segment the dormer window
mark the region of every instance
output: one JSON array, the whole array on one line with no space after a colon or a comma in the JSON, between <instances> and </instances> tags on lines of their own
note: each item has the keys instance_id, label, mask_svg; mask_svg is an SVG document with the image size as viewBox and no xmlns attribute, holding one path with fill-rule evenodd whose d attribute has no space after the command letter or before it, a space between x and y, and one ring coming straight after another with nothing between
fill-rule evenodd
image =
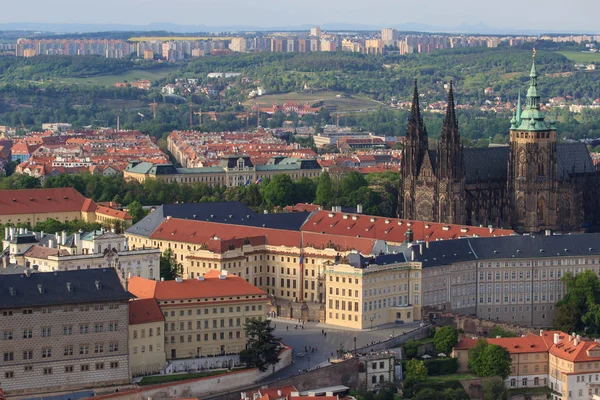
<instances>
[{"instance_id":1,"label":"dormer window","mask_svg":"<svg viewBox=\"0 0 600 400\"><path fill-rule=\"evenodd\" d=\"M244 160L243 158L239 158L237 162L237 168L239 169L243 169L245 165Z\"/></svg>"}]
</instances>

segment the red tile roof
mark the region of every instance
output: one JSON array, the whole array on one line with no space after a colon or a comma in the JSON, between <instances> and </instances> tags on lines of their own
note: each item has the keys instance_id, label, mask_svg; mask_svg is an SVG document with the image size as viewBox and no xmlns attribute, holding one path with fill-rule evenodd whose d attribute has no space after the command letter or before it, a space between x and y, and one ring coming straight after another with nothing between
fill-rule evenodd
<instances>
[{"instance_id":1,"label":"red tile roof","mask_svg":"<svg viewBox=\"0 0 600 400\"><path fill-rule=\"evenodd\" d=\"M316 232L331 235L378 239L393 243L401 243L405 241L406 231L410 228L413 232L414 240L434 241L438 239L454 239L466 236L490 237L497 236L505 236L515 234L512 230L456 225L381 217L359 214L354 214L322 210L314 213L303 225L301 229L305 232Z\"/></svg>"},{"instance_id":2,"label":"red tile roof","mask_svg":"<svg viewBox=\"0 0 600 400\"><path fill-rule=\"evenodd\" d=\"M231 274L227 275L225 279L220 279L220 271L214 270L205 274L203 282L197 279L189 279L178 282L174 280L158 282L139 277L133 277L129 279L129 283L128 290L138 297L147 297L150 292L157 301L191 299L225 297L257 295L258 296L267 295L265 292L239 277Z\"/></svg>"},{"instance_id":3,"label":"red tile roof","mask_svg":"<svg viewBox=\"0 0 600 400\"><path fill-rule=\"evenodd\" d=\"M147 323L164 321L164 316L157 302L154 298L147 298L145 299L133 300L129 302L129 324L131 325Z\"/></svg>"},{"instance_id":4,"label":"red tile roof","mask_svg":"<svg viewBox=\"0 0 600 400\"><path fill-rule=\"evenodd\" d=\"M287 206L283 209L287 212L312 212L321 208L320 207L319 205L304 203L298 203L292 206Z\"/></svg>"},{"instance_id":5,"label":"red tile roof","mask_svg":"<svg viewBox=\"0 0 600 400\"><path fill-rule=\"evenodd\" d=\"M523 337L503 338L484 338L488 343L500 346L506 349L512 354L530 353L547 352L550 346L542 336L530 334ZM454 348L457 350L464 350L473 348L477 345L478 339L461 339Z\"/></svg>"},{"instance_id":6,"label":"red tile roof","mask_svg":"<svg viewBox=\"0 0 600 400\"><path fill-rule=\"evenodd\" d=\"M121 220L131 220L132 218L127 212L107 207L102 206L98 206L95 213L99 214L113 218Z\"/></svg>"},{"instance_id":7,"label":"red tile roof","mask_svg":"<svg viewBox=\"0 0 600 400\"><path fill-rule=\"evenodd\" d=\"M24 256L27 257L39 259L46 259L50 256L55 256L59 254L62 256L66 256L71 254L67 250L63 249L59 249L46 247L34 245L25 252Z\"/></svg>"},{"instance_id":8,"label":"red tile roof","mask_svg":"<svg viewBox=\"0 0 600 400\"><path fill-rule=\"evenodd\" d=\"M45 189L0 190L0 215L29 214L35 211L39 213L52 213L82 211L87 199L73 188L47 188ZM90 207L93 202L89 200Z\"/></svg>"},{"instance_id":9,"label":"red tile roof","mask_svg":"<svg viewBox=\"0 0 600 400\"><path fill-rule=\"evenodd\" d=\"M587 339L577 339L563 332L555 332L559 334L559 342L550 348L550 353L564 360L575 362L596 362L600 361L600 343ZM553 338L553 332L548 332L548 335ZM574 344L577 340L577 345Z\"/></svg>"}]
</instances>

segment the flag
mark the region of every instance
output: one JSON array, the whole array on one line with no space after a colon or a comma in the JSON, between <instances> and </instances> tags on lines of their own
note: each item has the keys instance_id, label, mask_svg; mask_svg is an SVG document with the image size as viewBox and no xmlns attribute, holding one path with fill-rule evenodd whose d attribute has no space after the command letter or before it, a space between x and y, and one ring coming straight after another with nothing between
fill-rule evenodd
<instances>
[{"instance_id":1,"label":"flag","mask_svg":"<svg viewBox=\"0 0 600 400\"><path fill-rule=\"evenodd\" d=\"M262 183L262 178L260 178L256 180L255 183L255 184L259 185L258 184Z\"/></svg>"},{"instance_id":2,"label":"flag","mask_svg":"<svg viewBox=\"0 0 600 400\"><path fill-rule=\"evenodd\" d=\"M250 179L249 179L245 182L245 186L248 186L250 183Z\"/></svg>"}]
</instances>

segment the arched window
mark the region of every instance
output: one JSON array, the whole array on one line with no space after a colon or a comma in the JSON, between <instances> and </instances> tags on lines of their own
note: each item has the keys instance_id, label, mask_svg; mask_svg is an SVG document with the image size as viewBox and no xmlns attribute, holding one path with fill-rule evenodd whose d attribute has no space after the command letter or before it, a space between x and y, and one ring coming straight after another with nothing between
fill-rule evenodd
<instances>
[{"instance_id":1,"label":"arched window","mask_svg":"<svg viewBox=\"0 0 600 400\"><path fill-rule=\"evenodd\" d=\"M543 199L541 198L539 198L537 204L537 210L538 220L543 221L544 219L544 212L545 204Z\"/></svg>"},{"instance_id":2,"label":"arched window","mask_svg":"<svg viewBox=\"0 0 600 400\"><path fill-rule=\"evenodd\" d=\"M510 380L510 385L511 387L515 387L516 385L516 378L515 380L514 378Z\"/></svg>"},{"instance_id":3,"label":"arched window","mask_svg":"<svg viewBox=\"0 0 600 400\"><path fill-rule=\"evenodd\" d=\"M522 381L522 386L525 387L527 386L528 379L527 378L523 378Z\"/></svg>"},{"instance_id":4,"label":"arched window","mask_svg":"<svg viewBox=\"0 0 600 400\"><path fill-rule=\"evenodd\" d=\"M540 378L536 377L534 379L534 386L539 386L539 379Z\"/></svg>"},{"instance_id":5,"label":"arched window","mask_svg":"<svg viewBox=\"0 0 600 400\"><path fill-rule=\"evenodd\" d=\"M380 375L379 380L380 383L384 383L384 375Z\"/></svg>"}]
</instances>

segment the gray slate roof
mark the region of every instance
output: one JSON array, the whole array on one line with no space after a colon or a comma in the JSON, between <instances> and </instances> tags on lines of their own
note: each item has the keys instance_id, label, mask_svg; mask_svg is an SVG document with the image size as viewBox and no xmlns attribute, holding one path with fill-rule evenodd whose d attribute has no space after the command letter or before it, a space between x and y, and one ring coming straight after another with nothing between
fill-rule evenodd
<instances>
[{"instance_id":1,"label":"gray slate roof","mask_svg":"<svg viewBox=\"0 0 600 400\"><path fill-rule=\"evenodd\" d=\"M23 274L3 275L0 281L0 309L8 308L46 306L79 303L101 302L127 300L133 297L123 287L115 270L110 268L107 269L97 269L51 272L39 272L33 273L28 277ZM67 282L72 285L74 291L68 291ZM15 295L10 294L10 286L15 290ZM100 290L96 286L95 281L100 282ZM41 294L38 284L44 290Z\"/></svg>"},{"instance_id":2,"label":"gray slate roof","mask_svg":"<svg viewBox=\"0 0 600 400\"><path fill-rule=\"evenodd\" d=\"M507 180L508 164L510 152L510 147L490 147L486 148L464 148L464 159L467 184L478 180L485 181L489 179L494 180ZM595 171L592 161L586 146L584 143L557 143L557 170L559 178L567 178L571 174L590 173Z\"/></svg>"},{"instance_id":3,"label":"gray slate roof","mask_svg":"<svg viewBox=\"0 0 600 400\"><path fill-rule=\"evenodd\" d=\"M310 216L309 212L269 214L259 214L240 202L205 202L203 203L166 204L161 206L136 224L126 230L127 233L145 236L149 236L163 221L168 216L175 218L222 223L237 225L293 230L299 231L302 225Z\"/></svg>"},{"instance_id":4,"label":"gray slate roof","mask_svg":"<svg viewBox=\"0 0 600 400\"><path fill-rule=\"evenodd\" d=\"M406 259L410 260L414 252L414 259L423 263L423 267L431 267L452 264L450 263L479 260L510 259L527 259L551 257L584 256L600 256L600 233L589 233L587 234L544 235L534 236L527 235L519 236L510 236L486 238L466 238L451 240L430 242L428 246L424 244L414 244L405 251Z\"/></svg>"},{"instance_id":5,"label":"gray slate roof","mask_svg":"<svg viewBox=\"0 0 600 400\"><path fill-rule=\"evenodd\" d=\"M590 173L595 171L592 161L585 143L562 143L557 145L557 168L558 176L562 178L567 178L569 174L574 173L578 174L583 173Z\"/></svg>"}]
</instances>

